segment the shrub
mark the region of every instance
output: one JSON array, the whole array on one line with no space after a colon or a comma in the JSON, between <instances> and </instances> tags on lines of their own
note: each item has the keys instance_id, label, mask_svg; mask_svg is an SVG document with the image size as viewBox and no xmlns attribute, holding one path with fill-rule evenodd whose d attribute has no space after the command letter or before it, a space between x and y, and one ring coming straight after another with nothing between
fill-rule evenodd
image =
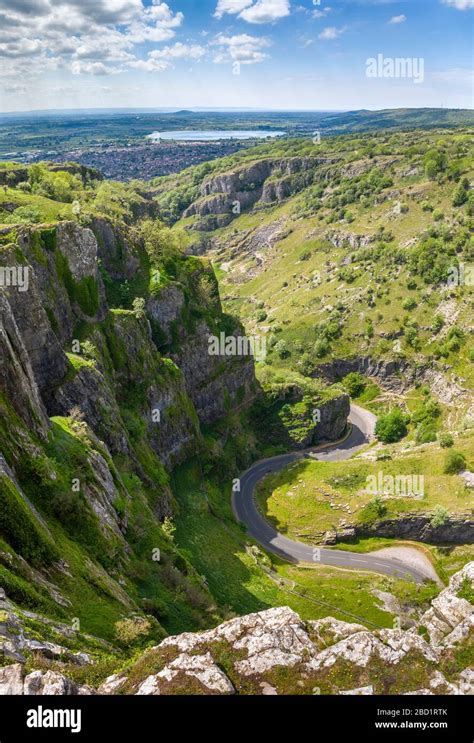
<instances>
[{"instance_id":1,"label":"shrub","mask_svg":"<svg viewBox=\"0 0 474 743\"><path fill-rule=\"evenodd\" d=\"M314 352L317 358L321 358L327 355L330 350L330 346L327 340L323 339L319 339L315 344L314 348Z\"/></svg>"},{"instance_id":2,"label":"shrub","mask_svg":"<svg viewBox=\"0 0 474 743\"><path fill-rule=\"evenodd\" d=\"M366 387L366 380L360 373L356 372L352 372L347 375L343 380L343 385L346 389L350 396L354 398L362 394Z\"/></svg>"},{"instance_id":3,"label":"shrub","mask_svg":"<svg viewBox=\"0 0 474 743\"><path fill-rule=\"evenodd\" d=\"M447 521L449 517L449 511L445 507L441 506L437 506L433 513L430 523L430 525L434 528L444 525Z\"/></svg>"},{"instance_id":4,"label":"shrub","mask_svg":"<svg viewBox=\"0 0 474 743\"><path fill-rule=\"evenodd\" d=\"M114 626L116 638L123 644L129 646L135 643L140 638L147 635L151 628L150 622L146 619L142 617L131 617L116 622Z\"/></svg>"},{"instance_id":5,"label":"shrub","mask_svg":"<svg viewBox=\"0 0 474 743\"><path fill-rule=\"evenodd\" d=\"M282 339L275 344L274 349L275 351L281 359L284 359L290 356L290 352L287 346L287 343Z\"/></svg>"},{"instance_id":6,"label":"shrub","mask_svg":"<svg viewBox=\"0 0 474 743\"><path fill-rule=\"evenodd\" d=\"M443 470L445 474L457 474L465 469L466 465L466 460L464 455L460 452L454 451L449 451L446 456Z\"/></svg>"},{"instance_id":7,"label":"shrub","mask_svg":"<svg viewBox=\"0 0 474 743\"><path fill-rule=\"evenodd\" d=\"M404 300L402 306L404 310L410 311L416 308L417 304L415 300L413 298L409 297Z\"/></svg>"},{"instance_id":8,"label":"shrub","mask_svg":"<svg viewBox=\"0 0 474 743\"><path fill-rule=\"evenodd\" d=\"M471 582L467 576L463 580L459 589L457 593L457 596L466 600L473 605L474 602L474 590L472 586Z\"/></svg>"},{"instance_id":9,"label":"shrub","mask_svg":"<svg viewBox=\"0 0 474 743\"><path fill-rule=\"evenodd\" d=\"M390 443L397 442L407 434L407 428L405 416L399 408L395 408L386 415L379 418L376 424L375 435L384 443Z\"/></svg>"},{"instance_id":10,"label":"shrub","mask_svg":"<svg viewBox=\"0 0 474 743\"><path fill-rule=\"evenodd\" d=\"M454 190L453 199L453 207L457 207L461 206L468 201L468 194L462 183Z\"/></svg>"},{"instance_id":11,"label":"shrub","mask_svg":"<svg viewBox=\"0 0 474 743\"><path fill-rule=\"evenodd\" d=\"M146 316L145 309L145 299L141 297L137 297L133 300L132 307L133 311L137 319L142 319Z\"/></svg>"},{"instance_id":12,"label":"shrub","mask_svg":"<svg viewBox=\"0 0 474 743\"><path fill-rule=\"evenodd\" d=\"M442 448L449 448L453 446L454 442L453 438L450 434L446 433L440 433L439 436L439 443Z\"/></svg>"},{"instance_id":13,"label":"shrub","mask_svg":"<svg viewBox=\"0 0 474 743\"><path fill-rule=\"evenodd\" d=\"M432 423L427 421L419 425L417 429L416 434L416 442L419 444L423 444L430 443L436 441L437 437L436 431Z\"/></svg>"},{"instance_id":14,"label":"shrub","mask_svg":"<svg viewBox=\"0 0 474 743\"><path fill-rule=\"evenodd\" d=\"M380 495L376 495L359 513L358 520L362 522L372 522L384 517L387 512L387 509Z\"/></svg>"}]
</instances>

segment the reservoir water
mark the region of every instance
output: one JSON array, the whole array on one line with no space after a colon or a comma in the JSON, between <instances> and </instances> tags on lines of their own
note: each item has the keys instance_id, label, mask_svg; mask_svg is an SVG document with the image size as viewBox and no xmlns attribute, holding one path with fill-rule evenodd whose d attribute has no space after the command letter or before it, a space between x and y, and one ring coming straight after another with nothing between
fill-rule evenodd
<instances>
[{"instance_id":1,"label":"reservoir water","mask_svg":"<svg viewBox=\"0 0 474 743\"><path fill-rule=\"evenodd\" d=\"M262 139L270 137L273 138L286 135L284 131L255 130L183 130L179 131L174 131L154 132L146 136L153 141L167 140L188 141L210 141L226 139Z\"/></svg>"}]
</instances>

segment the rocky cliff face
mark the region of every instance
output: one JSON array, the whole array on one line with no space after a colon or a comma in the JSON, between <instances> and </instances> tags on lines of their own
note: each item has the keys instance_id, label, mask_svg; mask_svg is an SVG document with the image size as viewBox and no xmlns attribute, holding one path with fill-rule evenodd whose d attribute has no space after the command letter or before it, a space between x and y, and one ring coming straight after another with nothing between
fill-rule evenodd
<instances>
[{"instance_id":1,"label":"rocky cliff face","mask_svg":"<svg viewBox=\"0 0 474 743\"><path fill-rule=\"evenodd\" d=\"M201 633L187 633L167 638L140 658L134 666L107 678L97 691L102 694L164 695L181 693L204 694L257 694L272 695L292 693L317 694L474 694L474 671L463 665L461 649L471 648L474 637L474 606L462 596L464 591L474 589L474 563L470 563L451 578L449 585L433 600L431 608L419 617L419 622L408 630L386 629L370 631L360 624L349 623L329 617L313 621L304 621L288 607L280 607L230 620L214 629ZM92 694L90 687L80 687L59 673L35 671L25 676L20 661L0 670L0 694ZM39 652L64 654L66 649L46 647ZM29 643L21 631L20 651ZM73 663L87 663L87 657L74 658ZM10 615L10 625L16 619Z\"/></svg>"},{"instance_id":2,"label":"rocky cliff face","mask_svg":"<svg viewBox=\"0 0 474 743\"><path fill-rule=\"evenodd\" d=\"M223 332L232 338L243 333L237 321L223 315L213 271L206 261L173 252L168 273L150 269L150 261L137 234L123 224L96 217L88 227L69 221L50 226L19 226L0 233L0 266L3 276L14 276L19 266L28 273L27 289L21 292L15 279L0 285L0 580L16 605L41 609L47 616L64 619L85 614L86 625L101 624L97 636L113 637L114 625L126 613L144 617L141 595L147 586L150 636L160 639L165 633L159 621L170 605L189 626L201 626L213 600L207 585L177 548L162 522L177 509L170 486L171 472L186 459L206 454L200 425L212 425L250 404L257 391L252 356L212 356L209 352L209 336ZM5 657L18 660L36 638L20 634L27 644L15 645L13 624L8 634ZM31 689L49 689L49 681L34 677ZM45 619L41 639L62 631L51 630Z\"/></svg>"},{"instance_id":3,"label":"rocky cliff face","mask_svg":"<svg viewBox=\"0 0 474 743\"><path fill-rule=\"evenodd\" d=\"M183 217L197 216L201 219L192 224L192 229L213 230L229 224L236 215L235 206L237 201L241 212L247 210L258 204L263 205L280 202L310 185L315 181L315 175L323 166L327 166L334 162L335 158L299 157L264 159L241 167L233 172L215 175L204 182L201 187L200 198L189 206L184 212ZM214 218L219 215L219 219Z\"/></svg>"},{"instance_id":4,"label":"rocky cliff face","mask_svg":"<svg viewBox=\"0 0 474 743\"><path fill-rule=\"evenodd\" d=\"M127 407L127 395L140 384L139 409L148 426L151 444L167 465L182 460L190 443L197 444L199 438L195 406L202 422L212 423L225 414L224 399L231 405L247 401L252 397L253 363L251 358L218 360L208 354L209 323L200 322L187 329L185 315L189 301L180 282L167 283L158 296L150 296L147 307L154 334L147 318L139 319L131 312L109 310L103 276L118 283L132 280L143 262L140 251L123 228L96 218L89 229L72 222L61 223L55 228L20 231L16 242L2 252L1 265L14 265L20 255L30 274L28 293L21 293L13 286L1 290L2 333L5 337L0 357L2 389L22 418L43 432L48 428L47 415L66 415L79 406L93 431L106 442L112 452L130 453L129 433L121 417L121 407ZM156 333L165 346L177 341L179 348L172 355L176 365L167 363L158 353L155 345ZM85 336L95 349L89 359L83 355L81 341ZM153 410L160 417L159 425L152 425ZM201 270L198 265L191 272L199 277ZM218 316L221 311L218 304L213 315Z\"/></svg>"},{"instance_id":5,"label":"rocky cliff face","mask_svg":"<svg viewBox=\"0 0 474 743\"><path fill-rule=\"evenodd\" d=\"M382 387L388 391L400 394L417 384L428 384L435 397L445 404L453 404L461 398L467 402L470 398L470 394L468 390L462 388L450 374L449 369L443 367L440 363L436 366L426 363L416 365L404 359L376 359L366 356L360 356L347 359L336 359L330 363L318 365L314 376L320 376L330 383L338 381L351 372L359 372L378 381Z\"/></svg>"},{"instance_id":6,"label":"rocky cliff face","mask_svg":"<svg viewBox=\"0 0 474 743\"><path fill-rule=\"evenodd\" d=\"M451 516L440 526L432 526L432 515L420 513L413 515L378 521L372 524L356 525L348 534L347 530L337 541L346 541L357 536L368 536L389 537L435 544L474 544L474 524L470 513L466 512L465 516Z\"/></svg>"}]
</instances>

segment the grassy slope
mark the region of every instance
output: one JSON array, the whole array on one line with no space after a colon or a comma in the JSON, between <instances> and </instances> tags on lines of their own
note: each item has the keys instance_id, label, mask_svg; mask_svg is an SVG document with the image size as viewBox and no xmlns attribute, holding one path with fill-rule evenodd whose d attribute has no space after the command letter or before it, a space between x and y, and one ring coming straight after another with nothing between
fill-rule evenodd
<instances>
[{"instance_id":1,"label":"grassy slope","mask_svg":"<svg viewBox=\"0 0 474 743\"><path fill-rule=\"evenodd\" d=\"M453 323L467 332L472 314L472 288L467 286L448 292L441 287L426 285L421 277L414 276L410 263L390 262L389 253L400 249L408 258L412 245L430 228L447 229L456 234L467 219L466 207L452 207L452 196L457 184L445 172L440 181L428 179L424 171L423 152L437 147L449 151L449 164L456 162L464 176L473 181L472 156L465 155L466 133L432 132L401 135L380 135L373 140L372 159L366 155L369 140L361 136L325 140L317 148L306 142L287 144L286 155L316 156L336 155L341 158L341 167L349 163L378 168L392 177L393 185L384 189L368 204L353 202L342 208L342 214L350 213L350 219L338 219L341 209L328 206L334 193L345 193L356 184L357 178L324 183L326 190L317 211L304 205L311 188L279 204L241 214L228 227L209 234L217 247L212 251L226 307L241 317L249 334L262 333L284 340L290 353L284 360L272 351L267 361L274 368L301 370L301 357L306 353L313 364L357 354L389 358L398 356L416 362L428 359ZM376 236L382 226L393 234L387 255L360 260L357 252L344 245L337 249L326 240L330 232ZM474 387L474 365L469 360L473 343L465 338L458 349L449 352L440 362L447 364L466 389ZM269 247L262 244L258 258L238 247L248 233L278 223L284 226L284 236ZM320 358L314 355L318 334L316 326L333 318L336 307L343 333ZM244 164L253 155L283 155L281 142L233 157L233 161ZM455 309L438 335L432 329L434 317L450 312L448 299ZM406 338L409 324L415 327L419 346L415 349ZM467 408L465 399L451 417L459 423ZM352 261L346 270L355 279L349 282L340 271L345 260ZM393 336L400 333L400 351L395 349ZM437 209L445 216L439 222L433 218ZM393 210L398 202L405 207L400 214ZM414 306L407 309L403 306L408 298ZM182 173L177 182L186 182L187 175ZM262 321L258 318L263 308L267 316ZM367 333L368 325L373 326L373 336ZM431 211L422 209L425 202L429 203ZM469 261L469 248L463 260ZM385 193L393 195L385 201Z\"/></svg>"},{"instance_id":2,"label":"grassy slope","mask_svg":"<svg viewBox=\"0 0 474 743\"><path fill-rule=\"evenodd\" d=\"M401 451L397 446L393 459L386 461L368 461L364 456L342 463L306 461L297 463L277 474L268 476L259 486L257 492L257 501L262 512L278 530L293 538L311 542L312 534L329 530L337 526L342 519L354 524L363 517L363 508L373 499L373 495L367 492L367 477L382 475L423 475L425 494L420 500L408 497L389 497L384 500L387 518L418 511L433 512L437 506L443 506L451 513L469 513L472 505L472 495L459 476L442 474L446 452L434 443L411 450ZM473 432L468 432L456 440L456 448L468 457L472 454ZM348 507L350 511L345 511L342 507Z\"/></svg>"},{"instance_id":3,"label":"grassy slope","mask_svg":"<svg viewBox=\"0 0 474 743\"><path fill-rule=\"evenodd\" d=\"M181 551L206 579L211 591L220 605L239 615L279 605L288 605L305 618L314 619L330 615L350 621L349 615L355 615L360 621L382 626L393 626L391 616L378 608L376 599L371 593L372 589L389 590L401 597L415 601L423 599L423 590L411 583L371 574L363 574L320 566L310 569L299 568L286 564L272 556L266 556L259 550L252 547L252 542L235 522L230 505L230 485L215 484L199 485L200 473L197 463L189 463L178 470L173 481L173 487L179 506L175 522L177 527L175 539ZM284 585L278 586L261 567L267 568L271 565Z\"/></svg>"}]
</instances>

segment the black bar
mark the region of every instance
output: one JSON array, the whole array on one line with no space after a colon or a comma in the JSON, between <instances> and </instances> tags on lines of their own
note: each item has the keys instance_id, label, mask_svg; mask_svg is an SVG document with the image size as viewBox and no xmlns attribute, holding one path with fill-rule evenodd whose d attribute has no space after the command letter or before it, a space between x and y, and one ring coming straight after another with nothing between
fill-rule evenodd
<instances>
[{"instance_id":1,"label":"black bar","mask_svg":"<svg viewBox=\"0 0 474 743\"><path fill-rule=\"evenodd\" d=\"M135 697L112 696L71 697L0 697L0 743L20 743L31 741L62 741L129 740L134 742L147 738L153 741L183 735L223 739L234 738L241 730L247 740L258 735L267 742L273 731L281 740L284 728L292 730L291 741L304 739L311 743L326 740L329 734L336 742L349 735L348 740L393 741L455 741L459 743L471 743L474 739L473 712L473 698L469 696L304 696L259 697L175 696ZM81 730L75 733L63 728L30 728L26 725L29 710L48 710L81 710Z\"/></svg>"}]
</instances>

